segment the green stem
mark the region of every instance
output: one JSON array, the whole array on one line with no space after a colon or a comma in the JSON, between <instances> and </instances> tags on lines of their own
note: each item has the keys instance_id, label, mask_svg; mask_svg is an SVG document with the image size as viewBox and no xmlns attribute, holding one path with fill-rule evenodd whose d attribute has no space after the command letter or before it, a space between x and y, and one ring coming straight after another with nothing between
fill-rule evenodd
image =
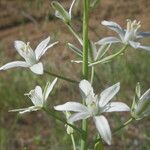
<instances>
[{"instance_id":1,"label":"green stem","mask_svg":"<svg viewBox=\"0 0 150 150\"><path fill-rule=\"evenodd\" d=\"M66 81L78 84L79 82L75 80L73 80L69 78L59 75L56 74L48 71L44 70L44 72L50 75L58 78Z\"/></svg>"},{"instance_id":2,"label":"green stem","mask_svg":"<svg viewBox=\"0 0 150 150\"><path fill-rule=\"evenodd\" d=\"M82 46L83 42L82 40L78 35L78 33L77 35L73 28L70 24L66 24L69 30L75 37L77 39Z\"/></svg>"},{"instance_id":3,"label":"green stem","mask_svg":"<svg viewBox=\"0 0 150 150\"><path fill-rule=\"evenodd\" d=\"M69 135L71 136L72 146L73 144L73 150L76 150L76 146L73 134Z\"/></svg>"},{"instance_id":4,"label":"green stem","mask_svg":"<svg viewBox=\"0 0 150 150\"><path fill-rule=\"evenodd\" d=\"M93 84L94 77L95 69L94 71L94 66L92 66L91 71L91 84Z\"/></svg>"},{"instance_id":5,"label":"green stem","mask_svg":"<svg viewBox=\"0 0 150 150\"><path fill-rule=\"evenodd\" d=\"M52 111L51 110L44 107L41 109L45 110L43 111L46 112L47 115L51 116L56 119L65 124L71 127L75 130L78 131L78 134L79 132L84 140L86 133L85 135L85 131L84 131L81 129L80 129L73 125L69 123L61 117L60 117L57 115Z\"/></svg>"},{"instance_id":6,"label":"green stem","mask_svg":"<svg viewBox=\"0 0 150 150\"><path fill-rule=\"evenodd\" d=\"M89 45L88 38L88 31L89 15L89 0L83 0L83 5L84 9L83 14L83 59L82 70L82 74L84 79L88 80L88 49ZM86 137L83 141L83 139L81 139L81 150L87 150L87 135ZM86 132L87 134L87 122L88 121L84 120L82 122L82 130ZM85 104L85 103L84 99L82 103Z\"/></svg>"},{"instance_id":7,"label":"green stem","mask_svg":"<svg viewBox=\"0 0 150 150\"><path fill-rule=\"evenodd\" d=\"M99 64L100 63L104 63L111 60L112 59L116 57L121 54L127 49L128 45L125 45L121 50L116 53L106 57L98 61L92 63L88 66L93 66Z\"/></svg>"},{"instance_id":8,"label":"green stem","mask_svg":"<svg viewBox=\"0 0 150 150\"><path fill-rule=\"evenodd\" d=\"M100 150L104 150L104 147L103 142L101 137L100 140L101 138L100 143Z\"/></svg>"},{"instance_id":9,"label":"green stem","mask_svg":"<svg viewBox=\"0 0 150 150\"><path fill-rule=\"evenodd\" d=\"M124 124L117 128L113 131L113 134L115 134L120 130L128 125L135 120L133 119L135 118L130 118L129 120L124 123Z\"/></svg>"}]
</instances>

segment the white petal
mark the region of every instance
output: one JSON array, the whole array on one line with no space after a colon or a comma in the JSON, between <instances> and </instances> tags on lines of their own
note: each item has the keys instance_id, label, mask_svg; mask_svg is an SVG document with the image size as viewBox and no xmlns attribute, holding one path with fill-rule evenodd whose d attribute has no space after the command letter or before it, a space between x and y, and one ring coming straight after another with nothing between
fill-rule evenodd
<instances>
[{"instance_id":1,"label":"white petal","mask_svg":"<svg viewBox=\"0 0 150 150\"><path fill-rule=\"evenodd\" d=\"M116 22L108 21L105 20L100 23L105 26L106 26L110 29L118 33L122 40L122 38L123 38L125 33L123 29L121 28L119 24L115 23Z\"/></svg>"},{"instance_id":2,"label":"white petal","mask_svg":"<svg viewBox=\"0 0 150 150\"><path fill-rule=\"evenodd\" d=\"M120 88L120 83L117 83L112 86L104 90L100 95L99 105L100 107L104 107L118 92Z\"/></svg>"},{"instance_id":3,"label":"white petal","mask_svg":"<svg viewBox=\"0 0 150 150\"><path fill-rule=\"evenodd\" d=\"M43 74L43 65L40 61L39 63L34 65L30 67L31 71L37 74L41 74L39 75Z\"/></svg>"},{"instance_id":4,"label":"white petal","mask_svg":"<svg viewBox=\"0 0 150 150\"><path fill-rule=\"evenodd\" d=\"M138 49L143 49L149 51L150 51L150 46L142 46L139 42L129 41L129 43L133 48Z\"/></svg>"},{"instance_id":5,"label":"white petal","mask_svg":"<svg viewBox=\"0 0 150 150\"><path fill-rule=\"evenodd\" d=\"M13 61L15 62L11 62L6 64L1 67L0 66L0 70L6 70L11 68L20 67L29 67L29 65L24 61Z\"/></svg>"},{"instance_id":6,"label":"white petal","mask_svg":"<svg viewBox=\"0 0 150 150\"><path fill-rule=\"evenodd\" d=\"M93 90L93 88L90 82L86 80L82 80L81 82L80 80L79 86L83 99L87 99L86 98L90 93L94 93Z\"/></svg>"},{"instance_id":7,"label":"white petal","mask_svg":"<svg viewBox=\"0 0 150 150\"><path fill-rule=\"evenodd\" d=\"M95 43L97 44L102 45L116 43L121 42L118 38L114 37L106 37L102 39Z\"/></svg>"},{"instance_id":8,"label":"white petal","mask_svg":"<svg viewBox=\"0 0 150 150\"><path fill-rule=\"evenodd\" d=\"M145 50L150 51L150 46L145 46L139 45L141 46L137 47Z\"/></svg>"},{"instance_id":9,"label":"white petal","mask_svg":"<svg viewBox=\"0 0 150 150\"><path fill-rule=\"evenodd\" d=\"M57 78L55 78L52 83L48 82L44 90L44 95L43 93L44 99L46 101L49 95L57 81Z\"/></svg>"},{"instance_id":10,"label":"white petal","mask_svg":"<svg viewBox=\"0 0 150 150\"><path fill-rule=\"evenodd\" d=\"M35 94L38 95L39 98L42 99L43 99L42 88L40 86L36 86L35 89Z\"/></svg>"},{"instance_id":11,"label":"white petal","mask_svg":"<svg viewBox=\"0 0 150 150\"><path fill-rule=\"evenodd\" d=\"M50 37L48 37L48 38L44 40L39 44L35 50L36 59L39 60L44 53L50 48L59 42L55 42L49 45L48 44L50 41Z\"/></svg>"},{"instance_id":12,"label":"white petal","mask_svg":"<svg viewBox=\"0 0 150 150\"><path fill-rule=\"evenodd\" d=\"M37 61L40 57L41 57L43 52L47 46L50 41L50 37L47 38L40 43L36 48L35 51Z\"/></svg>"},{"instance_id":13,"label":"white petal","mask_svg":"<svg viewBox=\"0 0 150 150\"><path fill-rule=\"evenodd\" d=\"M140 97L140 101L142 101L150 99L150 89L149 89Z\"/></svg>"},{"instance_id":14,"label":"white petal","mask_svg":"<svg viewBox=\"0 0 150 150\"><path fill-rule=\"evenodd\" d=\"M107 120L104 116L100 115L102 116L98 116L94 117L94 121L96 125L97 130L98 130L100 135L105 142L109 145L111 145L111 139L112 139L110 127Z\"/></svg>"},{"instance_id":15,"label":"white petal","mask_svg":"<svg viewBox=\"0 0 150 150\"><path fill-rule=\"evenodd\" d=\"M132 47L136 49L139 48L140 44L139 42L129 41L129 43Z\"/></svg>"},{"instance_id":16,"label":"white petal","mask_svg":"<svg viewBox=\"0 0 150 150\"><path fill-rule=\"evenodd\" d=\"M20 114L23 114L29 112L36 111L42 108L39 107L31 106L31 107L19 109L10 110L9 112L18 112L18 110Z\"/></svg>"},{"instance_id":17,"label":"white petal","mask_svg":"<svg viewBox=\"0 0 150 150\"><path fill-rule=\"evenodd\" d=\"M83 112L79 113L76 113L70 116L68 120L70 122L74 122L80 120L89 118L90 116L89 112Z\"/></svg>"},{"instance_id":18,"label":"white petal","mask_svg":"<svg viewBox=\"0 0 150 150\"><path fill-rule=\"evenodd\" d=\"M79 103L75 102L68 102L62 105L60 105L54 106L54 109L60 111L67 111L82 112L87 112L88 111L87 107Z\"/></svg>"},{"instance_id":19,"label":"white petal","mask_svg":"<svg viewBox=\"0 0 150 150\"><path fill-rule=\"evenodd\" d=\"M38 58L37 57L37 56L35 57L39 60L44 53L50 48L57 44L58 42L59 41L55 42L51 44L46 47Z\"/></svg>"},{"instance_id":20,"label":"white petal","mask_svg":"<svg viewBox=\"0 0 150 150\"><path fill-rule=\"evenodd\" d=\"M76 64L83 63L83 61L81 60L71 60L72 63L78 63Z\"/></svg>"},{"instance_id":21,"label":"white petal","mask_svg":"<svg viewBox=\"0 0 150 150\"><path fill-rule=\"evenodd\" d=\"M150 32L140 32L137 34L137 38L141 38L150 37Z\"/></svg>"},{"instance_id":22,"label":"white petal","mask_svg":"<svg viewBox=\"0 0 150 150\"><path fill-rule=\"evenodd\" d=\"M19 54L24 58L23 52L23 48L24 50L27 45L22 41L15 41L14 44L14 46Z\"/></svg>"},{"instance_id":23,"label":"white petal","mask_svg":"<svg viewBox=\"0 0 150 150\"><path fill-rule=\"evenodd\" d=\"M36 86L35 89L30 91L29 93L25 94L24 95L28 96L31 100L34 105L38 107L43 107L43 101L44 103L43 99L42 90L40 86Z\"/></svg>"},{"instance_id":24,"label":"white petal","mask_svg":"<svg viewBox=\"0 0 150 150\"><path fill-rule=\"evenodd\" d=\"M125 103L119 102L112 102L108 104L109 105L105 107L107 107L105 111L105 112L109 112L120 111L130 111L130 109Z\"/></svg>"}]
</instances>

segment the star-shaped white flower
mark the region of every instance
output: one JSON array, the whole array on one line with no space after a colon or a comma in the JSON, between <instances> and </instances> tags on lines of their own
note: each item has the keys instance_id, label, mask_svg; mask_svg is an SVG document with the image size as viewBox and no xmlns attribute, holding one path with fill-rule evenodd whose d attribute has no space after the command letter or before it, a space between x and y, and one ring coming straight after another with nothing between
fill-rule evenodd
<instances>
[{"instance_id":1,"label":"star-shaped white flower","mask_svg":"<svg viewBox=\"0 0 150 150\"><path fill-rule=\"evenodd\" d=\"M150 115L150 89L148 89L143 95L138 98L138 100L135 100L131 110L133 111L131 112L133 117L138 120L148 116Z\"/></svg>"},{"instance_id":2,"label":"star-shaped white flower","mask_svg":"<svg viewBox=\"0 0 150 150\"><path fill-rule=\"evenodd\" d=\"M130 111L130 108L125 104L121 102L110 102L110 101L118 92L120 88L120 84L118 83L110 87L105 90L99 95L95 95L93 91L93 88L90 83L86 80L82 80L79 85L79 89L80 87L82 97L85 101L86 102L86 106L80 103L76 102L68 102L62 105L55 106L54 108L59 111L71 111L76 112L76 113L70 116L69 119L70 122L74 122L78 120L85 119L90 118L88 117L93 117L93 119L96 125L96 127L99 132L101 136L104 140L106 142L110 145L111 143L111 132L107 119L102 115L101 114L105 112L124 111Z\"/></svg>"},{"instance_id":3,"label":"star-shaped white flower","mask_svg":"<svg viewBox=\"0 0 150 150\"><path fill-rule=\"evenodd\" d=\"M148 51L150 51L150 46L144 46L140 44L142 43L137 42L137 40L145 37L149 37L150 36L150 32L138 32L138 30L141 26L140 22L135 21L137 20L132 21L128 19L127 20L127 29L124 29L120 27L120 25L114 22L110 21L102 21L102 25L103 25L114 31L118 33L119 37L107 37L102 39L97 42L96 43L100 45L112 43L122 43L126 45L130 45L132 47L136 49L141 48L139 49L144 49Z\"/></svg>"},{"instance_id":4,"label":"star-shaped white flower","mask_svg":"<svg viewBox=\"0 0 150 150\"><path fill-rule=\"evenodd\" d=\"M26 45L23 41L16 41L15 40L14 45L17 51L20 55L21 56L26 60L24 61L14 61L6 64L1 67L0 66L0 70L6 70L11 68L20 67L30 68L31 71L37 74L43 74L43 64L40 62L39 61L42 55L51 47L58 43L58 42L53 43L49 45L48 44L50 41L50 37L49 37L44 40L36 47L35 51L33 51L29 44L29 41Z\"/></svg>"},{"instance_id":5,"label":"star-shaped white flower","mask_svg":"<svg viewBox=\"0 0 150 150\"><path fill-rule=\"evenodd\" d=\"M52 90L55 84L56 84L57 78L55 78L52 83L50 83L48 82L44 90L44 92L42 92L42 90L40 86L36 86L35 89L32 90L28 93L24 95L26 95L30 98L33 104L34 105L27 108L23 108L19 109L10 110L10 112L15 112L19 111L20 114L25 114L23 113L35 111L42 109L46 104L48 97Z\"/></svg>"}]
</instances>

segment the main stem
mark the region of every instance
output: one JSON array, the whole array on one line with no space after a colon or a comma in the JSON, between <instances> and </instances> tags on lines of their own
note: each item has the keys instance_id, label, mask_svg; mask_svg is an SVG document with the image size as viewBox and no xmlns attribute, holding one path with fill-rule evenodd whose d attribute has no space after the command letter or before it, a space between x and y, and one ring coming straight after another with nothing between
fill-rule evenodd
<instances>
[{"instance_id":1,"label":"main stem","mask_svg":"<svg viewBox=\"0 0 150 150\"><path fill-rule=\"evenodd\" d=\"M89 43L88 38L88 31L89 15L89 0L83 0L83 8L84 6L83 10L84 8L83 13L83 60L82 71L82 75L84 79L88 80L88 44L89 46L88 41ZM87 150L87 137L86 135L85 139L81 139L81 150ZM84 120L82 122L82 130L86 132L87 134L87 122L88 121ZM83 99L83 104L85 104L85 102Z\"/></svg>"}]
</instances>

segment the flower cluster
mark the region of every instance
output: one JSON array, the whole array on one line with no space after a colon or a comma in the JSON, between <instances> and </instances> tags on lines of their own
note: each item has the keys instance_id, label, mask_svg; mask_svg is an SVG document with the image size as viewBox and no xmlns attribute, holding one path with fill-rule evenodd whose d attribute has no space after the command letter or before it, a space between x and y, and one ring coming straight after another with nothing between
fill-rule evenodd
<instances>
[{"instance_id":1,"label":"flower cluster","mask_svg":"<svg viewBox=\"0 0 150 150\"><path fill-rule=\"evenodd\" d=\"M79 82L79 87L83 102L82 104L77 101L70 101L65 103L65 104L54 106L54 110L61 111L65 113L67 122L65 121L67 132L71 137L77 127L74 128L74 122L81 120L85 120L91 117L94 122L100 136L109 146L112 141L112 133L108 122L104 114L110 112L119 112L130 111L128 105L122 102L112 102L112 100L120 90L120 84L119 82L107 88L99 94L95 94L91 83L87 80L84 79ZM150 47L141 45L141 44L138 40L145 37L150 37L150 32L140 32L138 31L141 26L140 22L136 21L137 20L132 21L128 19L127 22L127 29L123 29L117 23L110 21L102 21L102 25L103 25L114 31L118 33L118 37L107 37L102 39L97 42L90 41L87 36L87 41L88 42L84 44L87 46L87 52L89 49L89 53L85 54L82 50L70 43L68 43L69 48L81 57L83 59L75 62L84 63L88 66L85 70L90 66L93 66L95 64L109 62L113 58L122 53L124 49L121 50L115 54L104 57L104 56L109 49L112 43L122 43L125 47L125 48L129 45L136 49L144 49L150 52ZM15 41L14 45L17 51L24 60L25 61L14 61L6 64L1 67L0 66L0 70L6 70L12 68L18 67L29 68L33 73L41 75L44 73L43 65L40 61L41 56L51 47L59 42L50 43L50 36L44 40L33 50L30 46L29 42L25 43L22 41ZM33 104L31 107L25 108L10 110L10 112L18 112L21 114L28 112L36 111L42 109L47 111L47 105L46 105L49 94L51 93L57 81L56 77L52 82L53 83L48 82L43 92L41 86L36 86L35 88L25 95L29 97ZM142 95L141 94L139 85L136 88L136 95L133 102L131 109L131 117L138 120L150 115L150 88ZM72 15L72 10L76 0L72 0L72 2L69 11L66 11L63 7L59 2L52 2L52 5L55 10L55 14L59 19L63 20L80 43L82 48L85 41L76 34L71 25ZM50 75L60 78L67 81L71 82L74 80L51 73ZM96 1L91 2L91 7L94 7L98 0L94 0ZM57 119L59 116L52 115ZM83 57L87 56L87 60ZM93 74L91 73L91 81ZM89 9L86 5L87 11ZM92 67L91 72L94 70ZM99 44L101 46L98 48ZM60 118L59 120L63 122Z\"/></svg>"}]
</instances>

